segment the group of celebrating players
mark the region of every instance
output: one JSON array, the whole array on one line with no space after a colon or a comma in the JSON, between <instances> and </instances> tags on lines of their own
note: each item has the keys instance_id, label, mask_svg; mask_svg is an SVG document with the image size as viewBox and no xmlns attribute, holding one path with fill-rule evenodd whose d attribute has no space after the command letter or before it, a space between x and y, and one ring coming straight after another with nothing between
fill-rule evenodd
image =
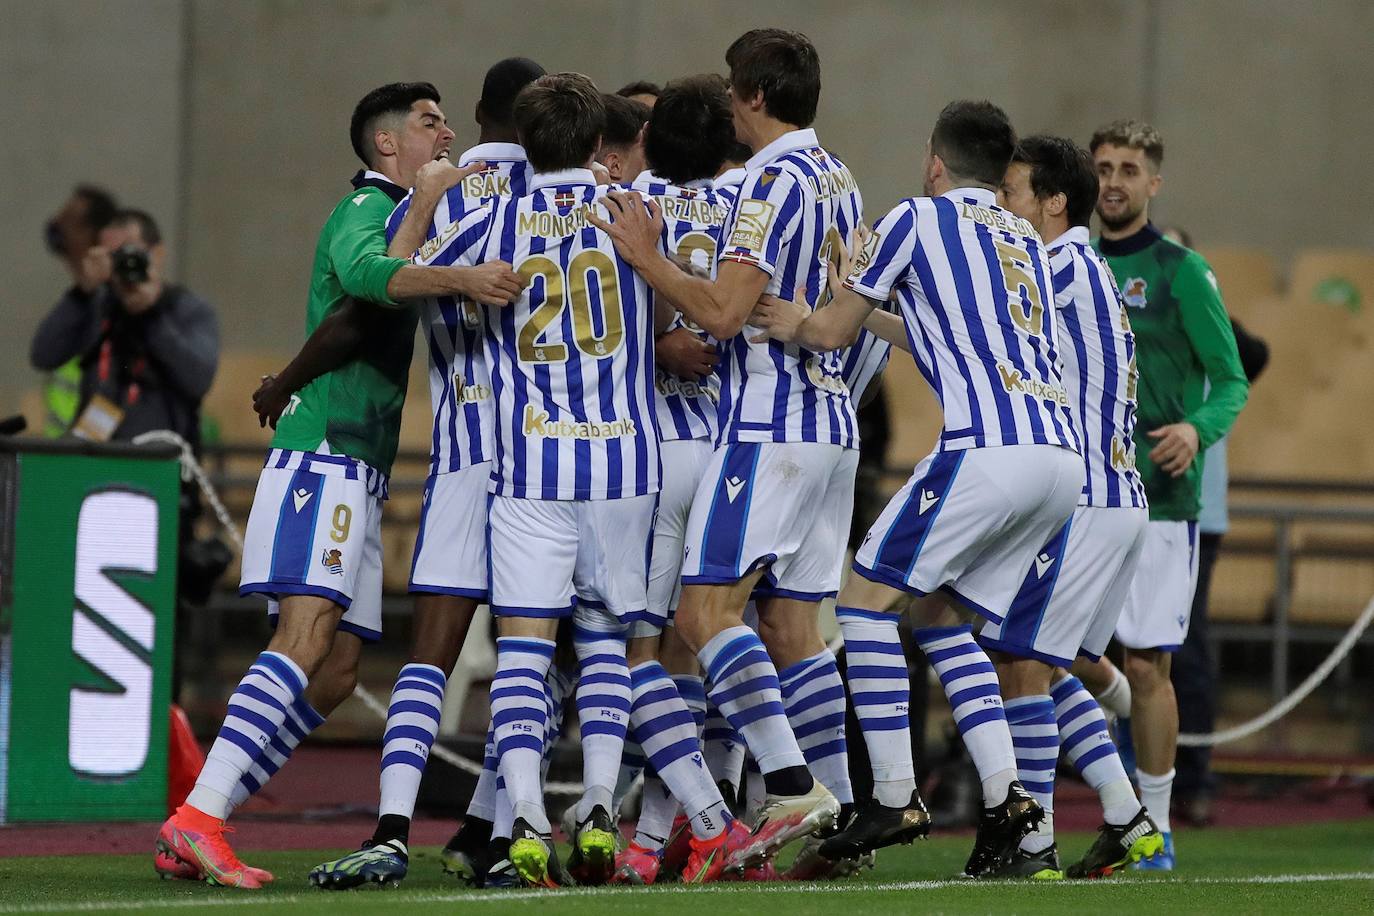
<instances>
[{"instance_id":1,"label":"group of celebrating players","mask_svg":"<svg viewBox=\"0 0 1374 916\"><path fill-rule=\"evenodd\" d=\"M1017 138L1004 112L988 102L951 102L938 116L921 164L923 188L866 229L857 181L813 132L821 75L815 47L798 32L758 28L725 52L730 75L680 78L644 99L603 95L588 78L512 57L489 70L476 111L479 142L458 157L433 85L388 84L358 103L350 138L365 167L325 224L316 253L303 350L253 396L257 411L276 428L248 521L240 591L268 596L276 632L238 686L193 792L158 833L155 867L162 875L254 889L273 877L240 861L224 838L224 822L353 689L362 643L381 637L380 526L417 321L427 337L433 411L432 456L409 583L416 603L411 659L395 680L383 742L378 827L361 849L311 871L316 886L339 889L405 877L411 816L450 674L478 604L489 603L499 631L485 764L462 828L444 851L445 867L484 887L776 879L775 853L804 839L786 878L850 875L881 847L926 836L931 822L917 790L908 721L909 677L897 623L908 612L982 781L984 807L965 874L973 878L1103 876L1131 862L1172 866L1166 763L1144 745L1172 742L1164 713L1141 722L1140 803L1095 699L1068 668L1119 693L1121 674L1100 658L1114 633L1167 681L1167 653L1186 629L1193 529L1186 518L1152 516L1135 451L1138 359L1126 302L1087 229L1094 208L1138 256L1142 209L1133 188L1158 188L1152 130L1130 121L1104 129L1089 152L1057 136ZM944 411L941 438L869 530L843 583L859 442L855 412L895 347L910 353ZM1225 432L1245 398L1224 355L1202 359L1213 390L1176 396L1170 423L1151 430L1150 473L1196 489L1193 455ZM1061 870L1052 824L1054 774L1061 750L1102 798L1105 825L1080 862ZM568 697L577 703L584 791L568 814L569 859L558 862L542 783ZM854 798L844 733L847 701L860 724L872 770L872 798ZM844 676L819 633L819 603L833 597L846 651ZM622 849L618 807L642 771L644 798L633 841Z\"/></svg>"}]
</instances>

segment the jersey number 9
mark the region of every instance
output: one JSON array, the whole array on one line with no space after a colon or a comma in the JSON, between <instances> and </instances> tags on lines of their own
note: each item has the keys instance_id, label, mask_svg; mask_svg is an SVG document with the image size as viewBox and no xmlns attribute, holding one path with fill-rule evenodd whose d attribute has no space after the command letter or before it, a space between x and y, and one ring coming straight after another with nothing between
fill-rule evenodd
<instances>
[{"instance_id":1,"label":"jersey number 9","mask_svg":"<svg viewBox=\"0 0 1374 916\"><path fill-rule=\"evenodd\" d=\"M615 262L602 251L587 248L573 258L565 275L559 265L548 257L538 255L526 258L516 271L529 285L531 298L535 295L535 279L543 280L543 301L534 307L518 334L517 353L520 361L530 363L561 363L567 361L569 354L566 342L548 342L545 336L548 328L561 320L565 308L570 308L574 346L591 359L610 357L619 349L624 340L624 318ZM592 288L598 289L601 319L598 333ZM587 278L595 273L595 284Z\"/></svg>"}]
</instances>

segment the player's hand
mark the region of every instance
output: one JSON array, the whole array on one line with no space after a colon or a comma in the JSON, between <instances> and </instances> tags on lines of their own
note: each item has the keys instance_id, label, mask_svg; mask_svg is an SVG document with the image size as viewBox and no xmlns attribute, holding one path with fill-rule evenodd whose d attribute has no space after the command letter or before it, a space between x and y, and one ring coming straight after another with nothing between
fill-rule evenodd
<instances>
[{"instance_id":1,"label":"player's hand","mask_svg":"<svg viewBox=\"0 0 1374 916\"><path fill-rule=\"evenodd\" d=\"M686 379L700 382L713 371L718 361L718 354L716 348L702 340L696 333L685 327L679 327L660 336L655 343L655 357L657 365L673 375Z\"/></svg>"},{"instance_id":2,"label":"player's hand","mask_svg":"<svg viewBox=\"0 0 1374 916\"><path fill-rule=\"evenodd\" d=\"M662 211L652 199L646 200L636 192L609 192L602 200L611 221L602 218L594 210L588 209L587 220L609 235L622 258L635 268L643 267L659 254L659 241L663 228Z\"/></svg>"},{"instance_id":3,"label":"player's hand","mask_svg":"<svg viewBox=\"0 0 1374 916\"><path fill-rule=\"evenodd\" d=\"M452 163L446 156L426 163L417 170L415 187L416 193L428 196L438 197L457 185L464 179L485 167L485 162L476 162L460 168Z\"/></svg>"},{"instance_id":4,"label":"player's hand","mask_svg":"<svg viewBox=\"0 0 1374 916\"><path fill-rule=\"evenodd\" d=\"M280 383L275 375L261 376L261 384L252 397L254 410L258 415L261 428L269 425L275 431L279 419L289 404L293 393Z\"/></svg>"},{"instance_id":5,"label":"player's hand","mask_svg":"<svg viewBox=\"0 0 1374 916\"><path fill-rule=\"evenodd\" d=\"M108 282L112 275L112 255L108 249L98 246L94 246L88 249L81 262L77 282L80 289L88 295Z\"/></svg>"},{"instance_id":6,"label":"player's hand","mask_svg":"<svg viewBox=\"0 0 1374 916\"><path fill-rule=\"evenodd\" d=\"M1164 426L1148 432L1148 437L1158 441L1147 456L1153 463L1171 476L1176 478L1184 474L1191 465L1199 449L1199 439L1197 430L1191 423L1181 422Z\"/></svg>"},{"instance_id":7,"label":"player's hand","mask_svg":"<svg viewBox=\"0 0 1374 916\"><path fill-rule=\"evenodd\" d=\"M511 304L518 298L527 284L526 280L512 270L511 265L503 261L495 261L472 267L452 267L459 293L483 305L502 306Z\"/></svg>"},{"instance_id":8,"label":"player's hand","mask_svg":"<svg viewBox=\"0 0 1374 916\"><path fill-rule=\"evenodd\" d=\"M770 339L778 340L784 343L793 343L796 339L802 324L812 313L812 309L804 300L792 301L769 295L761 298L755 306L748 323L764 331L764 333L750 338L750 343L762 343Z\"/></svg>"}]
</instances>

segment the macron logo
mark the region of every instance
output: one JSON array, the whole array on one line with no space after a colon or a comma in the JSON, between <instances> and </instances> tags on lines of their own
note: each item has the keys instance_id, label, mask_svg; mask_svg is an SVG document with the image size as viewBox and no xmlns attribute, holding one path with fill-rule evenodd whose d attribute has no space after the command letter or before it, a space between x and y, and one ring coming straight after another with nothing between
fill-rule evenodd
<instances>
[{"instance_id":1,"label":"macron logo","mask_svg":"<svg viewBox=\"0 0 1374 916\"><path fill-rule=\"evenodd\" d=\"M725 483L728 501L733 503L741 491L745 481L737 477L727 478Z\"/></svg>"},{"instance_id":2,"label":"macron logo","mask_svg":"<svg viewBox=\"0 0 1374 916\"><path fill-rule=\"evenodd\" d=\"M299 513L302 509L309 501L313 495L308 489L300 488L293 492L293 497L296 511Z\"/></svg>"},{"instance_id":3,"label":"macron logo","mask_svg":"<svg viewBox=\"0 0 1374 916\"><path fill-rule=\"evenodd\" d=\"M1054 562L1054 557L1043 552L1035 558L1035 565L1037 573L1037 577L1042 578Z\"/></svg>"},{"instance_id":4,"label":"macron logo","mask_svg":"<svg viewBox=\"0 0 1374 916\"><path fill-rule=\"evenodd\" d=\"M918 514L923 515L933 506L939 501L940 497L936 495L930 490L924 490L920 493Z\"/></svg>"},{"instance_id":5,"label":"macron logo","mask_svg":"<svg viewBox=\"0 0 1374 916\"><path fill-rule=\"evenodd\" d=\"M361 193L357 195L351 200L355 206L359 206L366 200L368 195L365 193Z\"/></svg>"}]
</instances>

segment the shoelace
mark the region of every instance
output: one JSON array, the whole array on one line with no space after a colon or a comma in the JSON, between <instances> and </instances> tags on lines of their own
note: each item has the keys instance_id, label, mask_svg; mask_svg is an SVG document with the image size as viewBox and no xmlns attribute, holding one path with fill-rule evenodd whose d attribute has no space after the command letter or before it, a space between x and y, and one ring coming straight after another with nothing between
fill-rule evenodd
<instances>
[{"instance_id":1,"label":"shoelace","mask_svg":"<svg viewBox=\"0 0 1374 916\"><path fill-rule=\"evenodd\" d=\"M237 830L232 826L222 824L218 831L201 834L206 840L212 851L220 859L220 863L228 867L223 869L226 873L234 871L246 872L246 866L238 858L226 839L225 834L233 833Z\"/></svg>"}]
</instances>

